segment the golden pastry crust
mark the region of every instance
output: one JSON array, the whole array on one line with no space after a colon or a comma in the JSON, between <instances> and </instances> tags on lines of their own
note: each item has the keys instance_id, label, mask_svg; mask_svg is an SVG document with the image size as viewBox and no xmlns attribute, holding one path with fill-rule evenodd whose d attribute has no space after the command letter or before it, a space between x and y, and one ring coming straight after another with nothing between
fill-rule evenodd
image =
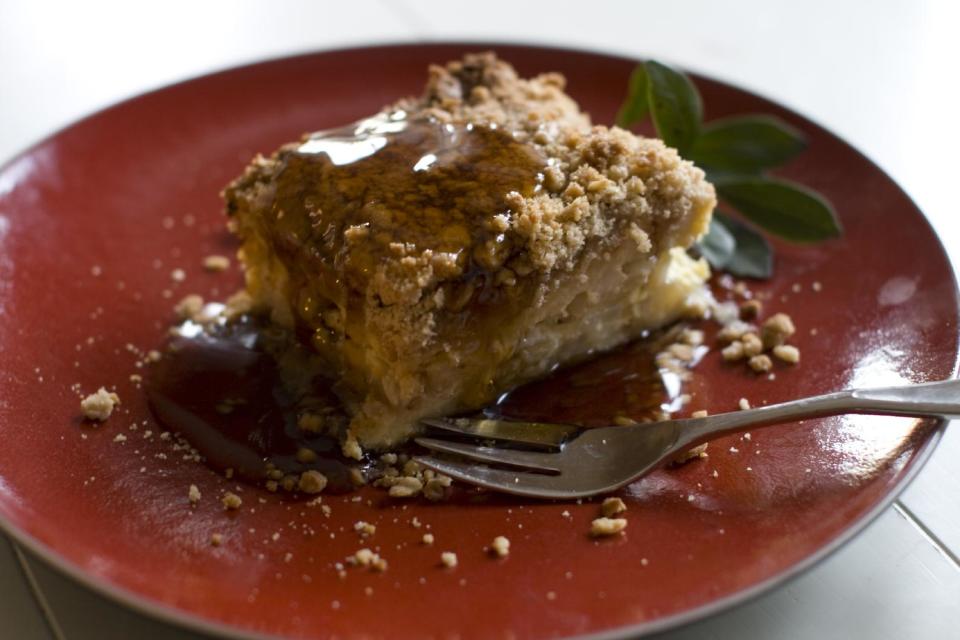
<instances>
[{"instance_id":1,"label":"golden pastry crust","mask_svg":"<svg viewBox=\"0 0 960 640\"><path fill-rule=\"evenodd\" d=\"M504 390L594 350L611 348L686 311L687 297L705 278L705 266L689 264L681 252L706 230L716 196L701 171L656 140L641 138L616 127L595 126L563 90L565 80L555 73L522 80L509 65L487 52L431 69L423 97L403 100L347 130L317 134L281 148L269 159L258 157L226 191L227 211L241 240L249 294L279 322L307 337L329 370L340 379L338 390L352 414L351 431L363 446L382 447L402 440L413 431L418 417L480 407Z\"/></svg>"}]
</instances>

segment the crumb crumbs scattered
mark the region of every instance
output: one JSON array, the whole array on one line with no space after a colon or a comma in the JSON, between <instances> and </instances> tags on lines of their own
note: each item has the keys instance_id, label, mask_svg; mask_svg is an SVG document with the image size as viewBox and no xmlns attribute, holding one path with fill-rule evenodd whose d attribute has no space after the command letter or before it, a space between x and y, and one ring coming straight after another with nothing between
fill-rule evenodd
<instances>
[{"instance_id":1,"label":"crumb crumbs scattered","mask_svg":"<svg viewBox=\"0 0 960 640\"><path fill-rule=\"evenodd\" d=\"M346 559L348 565L362 567L381 572L385 571L388 567L388 562L378 554L367 548L362 548Z\"/></svg>"},{"instance_id":2,"label":"crumb crumbs scattered","mask_svg":"<svg viewBox=\"0 0 960 640\"><path fill-rule=\"evenodd\" d=\"M242 499L236 493L228 492L222 496L221 501L225 509L230 510L238 510L242 504Z\"/></svg>"},{"instance_id":3,"label":"crumb crumbs scattered","mask_svg":"<svg viewBox=\"0 0 960 640\"><path fill-rule=\"evenodd\" d=\"M98 391L85 397L81 402L81 411L85 419L92 421L102 422L108 419L116 406L120 404L120 398L116 393L107 391L104 387L100 387Z\"/></svg>"},{"instance_id":4,"label":"crumb crumbs scattered","mask_svg":"<svg viewBox=\"0 0 960 640\"><path fill-rule=\"evenodd\" d=\"M354 435L348 431L346 438L343 443L342 448L342 452L344 456L357 460L362 460L363 456L363 451L359 443Z\"/></svg>"},{"instance_id":5,"label":"crumb crumbs scattered","mask_svg":"<svg viewBox=\"0 0 960 640\"><path fill-rule=\"evenodd\" d=\"M601 517L595 519L591 522L590 535L594 537L607 537L619 534L625 530L628 523L626 519L622 518L615 518Z\"/></svg>"},{"instance_id":6,"label":"crumb crumbs scattered","mask_svg":"<svg viewBox=\"0 0 960 640\"><path fill-rule=\"evenodd\" d=\"M458 558L456 553L448 551L441 553L441 563L444 567L449 568L453 568L457 567L458 563Z\"/></svg>"},{"instance_id":7,"label":"crumb crumbs scattered","mask_svg":"<svg viewBox=\"0 0 960 640\"><path fill-rule=\"evenodd\" d=\"M708 457L707 449L710 443L703 443L676 455L671 461L672 464L677 465L681 465L693 460Z\"/></svg>"},{"instance_id":8,"label":"crumb crumbs scattered","mask_svg":"<svg viewBox=\"0 0 960 640\"><path fill-rule=\"evenodd\" d=\"M376 531L376 526L363 520L357 521L354 525L354 530L362 537L368 537L373 535Z\"/></svg>"},{"instance_id":9,"label":"crumb crumbs scattered","mask_svg":"<svg viewBox=\"0 0 960 640\"><path fill-rule=\"evenodd\" d=\"M760 354L763 350L763 343L760 337L754 333L750 332L743 335L740 340L743 346L743 352L745 357L752 358Z\"/></svg>"},{"instance_id":10,"label":"crumb crumbs scattered","mask_svg":"<svg viewBox=\"0 0 960 640\"><path fill-rule=\"evenodd\" d=\"M766 348L771 348L775 346L784 344L788 338L794 334L796 330L794 325L790 316L784 313L777 313L770 317L763 323L761 332L763 344Z\"/></svg>"},{"instance_id":11,"label":"crumb crumbs scattered","mask_svg":"<svg viewBox=\"0 0 960 640\"><path fill-rule=\"evenodd\" d=\"M775 357L784 362L791 364L795 364L799 362L800 358L800 353L798 347L784 344L775 346L772 351Z\"/></svg>"},{"instance_id":12,"label":"crumb crumbs scattered","mask_svg":"<svg viewBox=\"0 0 960 640\"><path fill-rule=\"evenodd\" d=\"M756 373L767 373L772 369L773 363L769 356L762 354L751 356L748 362L749 367Z\"/></svg>"},{"instance_id":13,"label":"crumb crumbs scattered","mask_svg":"<svg viewBox=\"0 0 960 640\"><path fill-rule=\"evenodd\" d=\"M744 302L740 305L740 316L745 320L753 320L761 315L763 306L759 300L751 299Z\"/></svg>"},{"instance_id":14,"label":"crumb crumbs scattered","mask_svg":"<svg viewBox=\"0 0 960 640\"><path fill-rule=\"evenodd\" d=\"M447 491L452 484L452 479L448 476L438 474L426 481L422 491L424 496L429 500L434 502L442 500L446 497Z\"/></svg>"},{"instance_id":15,"label":"crumb crumbs scattered","mask_svg":"<svg viewBox=\"0 0 960 640\"><path fill-rule=\"evenodd\" d=\"M174 311L178 318L185 320L191 320L201 315L204 307L204 300L200 295L194 294L189 294L182 298L174 307Z\"/></svg>"},{"instance_id":16,"label":"crumb crumbs scattered","mask_svg":"<svg viewBox=\"0 0 960 640\"><path fill-rule=\"evenodd\" d=\"M216 272L220 272L224 271L230 267L230 260L226 256L218 255L211 255L204 258L203 262L203 266L207 271Z\"/></svg>"},{"instance_id":17,"label":"crumb crumbs scattered","mask_svg":"<svg viewBox=\"0 0 960 640\"><path fill-rule=\"evenodd\" d=\"M602 502L600 511L603 517L609 517L623 512L627 510L626 505L620 497L608 497Z\"/></svg>"},{"instance_id":18,"label":"crumb crumbs scattered","mask_svg":"<svg viewBox=\"0 0 960 640\"><path fill-rule=\"evenodd\" d=\"M740 360L745 357L744 346L742 342L738 340L734 340L721 350L722 357L725 361L732 362Z\"/></svg>"},{"instance_id":19,"label":"crumb crumbs scattered","mask_svg":"<svg viewBox=\"0 0 960 640\"><path fill-rule=\"evenodd\" d=\"M511 544L509 539L503 536L497 536L493 541L490 548L495 555L499 557L506 557L509 553Z\"/></svg>"},{"instance_id":20,"label":"crumb crumbs scattered","mask_svg":"<svg viewBox=\"0 0 960 640\"><path fill-rule=\"evenodd\" d=\"M400 477L398 481L389 488L389 496L397 498L401 498L412 497L420 493L423 488L423 484L421 480L415 477Z\"/></svg>"},{"instance_id":21,"label":"crumb crumbs scattered","mask_svg":"<svg viewBox=\"0 0 960 640\"><path fill-rule=\"evenodd\" d=\"M325 489L328 480L325 475L315 470L309 470L301 473L297 485L300 491L309 494L316 494L321 492Z\"/></svg>"}]
</instances>

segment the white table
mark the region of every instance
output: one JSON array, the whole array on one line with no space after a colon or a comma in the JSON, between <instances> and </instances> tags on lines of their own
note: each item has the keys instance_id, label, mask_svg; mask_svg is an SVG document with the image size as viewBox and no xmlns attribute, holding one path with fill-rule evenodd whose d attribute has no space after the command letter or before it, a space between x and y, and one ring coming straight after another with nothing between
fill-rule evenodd
<instances>
[{"instance_id":1,"label":"white table","mask_svg":"<svg viewBox=\"0 0 960 640\"><path fill-rule=\"evenodd\" d=\"M960 58L960 42L953 33L960 22L960 8L949 2L898 0L868 3L809 0L804 3L761 0L733 3L683 1L526 3L498 0L475 3L422 0L353 0L349 2L192 0L144 3L103 0L58 3L29 0L0 0L0 161L54 130L111 102L187 77L263 58L360 43L438 39L498 40L558 44L662 59L739 84L787 104L840 134L885 168L916 200L939 232L955 265L960 264L960 226L954 201L957 136L955 67ZM747 605L691 627L666 634L665 638L935 639L960 637L954 618L960 607L960 428L952 427L921 474L891 509L844 549L794 582ZM142 617L87 591L0 538L0 636L26 639L192 638L197 636Z\"/></svg>"}]
</instances>

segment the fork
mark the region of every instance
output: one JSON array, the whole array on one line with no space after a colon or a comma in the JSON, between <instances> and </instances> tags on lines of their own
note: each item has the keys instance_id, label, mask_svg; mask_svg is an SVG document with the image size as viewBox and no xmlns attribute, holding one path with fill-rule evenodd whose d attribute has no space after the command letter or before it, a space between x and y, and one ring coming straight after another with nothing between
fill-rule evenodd
<instances>
[{"instance_id":1,"label":"fork","mask_svg":"<svg viewBox=\"0 0 960 640\"><path fill-rule=\"evenodd\" d=\"M548 499L572 499L611 492L631 482L693 447L715 438L753 427L761 427L813 417L851 413L858 414L892 415L946 419L960 418L960 380L953 379L920 384L872 389L853 389L745 410L704 417L662 421L637 425L584 428L573 425L515 421L486 418L440 418L421 421L435 437L421 436L415 442L433 453L414 457L419 464L461 481L510 494Z\"/></svg>"}]
</instances>

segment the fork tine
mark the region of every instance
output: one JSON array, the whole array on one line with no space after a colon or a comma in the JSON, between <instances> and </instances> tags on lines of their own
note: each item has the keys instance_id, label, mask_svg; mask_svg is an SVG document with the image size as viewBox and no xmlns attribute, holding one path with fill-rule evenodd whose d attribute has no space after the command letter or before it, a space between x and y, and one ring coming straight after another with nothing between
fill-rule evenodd
<instances>
[{"instance_id":1,"label":"fork tine","mask_svg":"<svg viewBox=\"0 0 960 640\"><path fill-rule=\"evenodd\" d=\"M561 476L525 472L517 470L506 470L480 466L475 463L452 459L441 459L429 456L415 456L413 459L420 464L460 481L519 496L554 499L568 499L591 495L597 491L587 491L565 488L565 483L561 482Z\"/></svg>"},{"instance_id":2,"label":"fork tine","mask_svg":"<svg viewBox=\"0 0 960 640\"><path fill-rule=\"evenodd\" d=\"M417 437L414 442L433 451L458 455L471 460L495 464L506 465L544 472L558 474L561 470L555 465L556 454L537 452L521 451L509 449L478 446L470 444L422 437Z\"/></svg>"},{"instance_id":3,"label":"fork tine","mask_svg":"<svg viewBox=\"0 0 960 640\"><path fill-rule=\"evenodd\" d=\"M559 424L503 420L484 418L430 418L420 420L426 426L446 432L464 436L526 445L553 451L558 451L563 443L576 435L580 431L580 427Z\"/></svg>"}]
</instances>

